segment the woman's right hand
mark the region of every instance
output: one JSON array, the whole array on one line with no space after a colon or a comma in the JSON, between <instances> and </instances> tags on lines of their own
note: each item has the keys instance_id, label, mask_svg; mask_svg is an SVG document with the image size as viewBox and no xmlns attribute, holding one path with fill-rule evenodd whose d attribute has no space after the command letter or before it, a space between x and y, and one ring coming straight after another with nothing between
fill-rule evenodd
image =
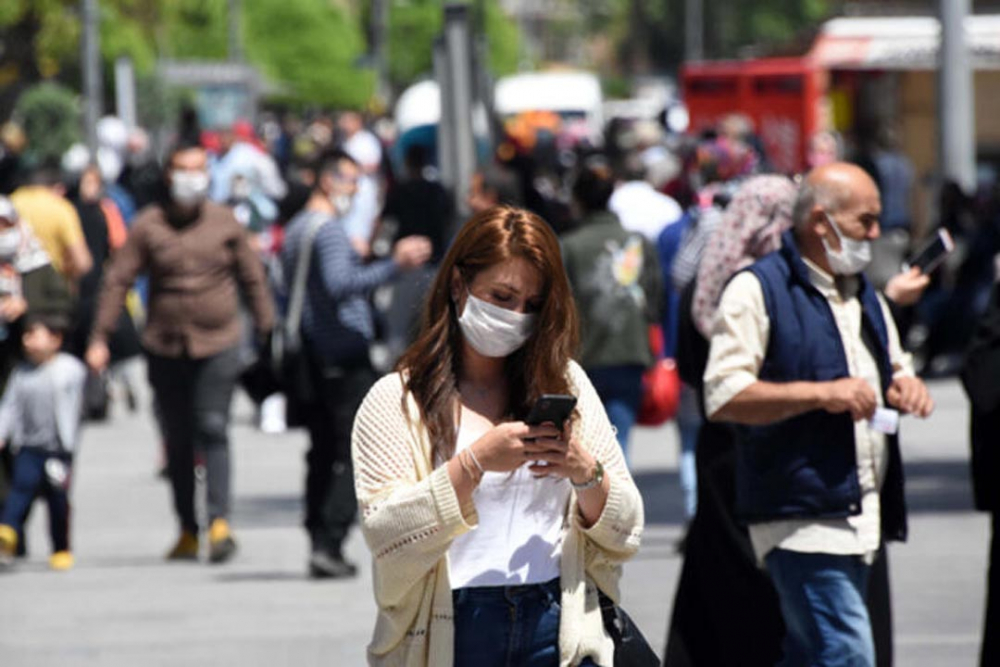
<instances>
[{"instance_id":1,"label":"woman's right hand","mask_svg":"<svg viewBox=\"0 0 1000 667\"><path fill-rule=\"evenodd\" d=\"M553 425L530 425L517 421L502 423L491 429L470 446L475 458L485 471L500 472L509 472L517 469L530 460L529 454L558 449L562 434L559 429Z\"/></svg>"}]
</instances>

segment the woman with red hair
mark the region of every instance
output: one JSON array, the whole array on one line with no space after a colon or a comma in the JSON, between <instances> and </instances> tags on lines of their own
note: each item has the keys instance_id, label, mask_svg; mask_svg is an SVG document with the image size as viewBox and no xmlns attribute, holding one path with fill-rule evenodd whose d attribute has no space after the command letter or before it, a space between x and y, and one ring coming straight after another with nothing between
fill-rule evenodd
<instances>
[{"instance_id":1,"label":"woman with red hair","mask_svg":"<svg viewBox=\"0 0 1000 667\"><path fill-rule=\"evenodd\" d=\"M642 502L597 394L581 368L571 359L577 344L577 316L555 236L544 221L527 211L498 206L467 221L445 257L427 300L422 332L398 363L397 371L376 383L357 414L353 438L354 471L363 532L374 559L374 593L380 611L368 656L371 665L612 665L614 646L603 625L598 592L617 601L620 565L637 551L643 523ZM544 394L572 394L578 400L564 427L525 424L530 408Z\"/></svg>"}]
</instances>

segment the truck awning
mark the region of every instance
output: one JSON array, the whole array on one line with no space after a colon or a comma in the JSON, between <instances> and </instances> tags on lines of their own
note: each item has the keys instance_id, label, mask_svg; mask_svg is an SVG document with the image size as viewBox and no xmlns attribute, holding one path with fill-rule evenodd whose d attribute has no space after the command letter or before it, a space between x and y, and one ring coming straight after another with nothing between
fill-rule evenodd
<instances>
[{"instance_id":1,"label":"truck awning","mask_svg":"<svg viewBox=\"0 0 1000 667\"><path fill-rule=\"evenodd\" d=\"M937 68L940 33L939 20L935 17L848 17L832 19L824 24L808 55L820 68L835 69L928 70ZM975 15L966 17L965 26L972 64L977 69L1000 69L1000 15Z\"/></svg>"}]
</instances>

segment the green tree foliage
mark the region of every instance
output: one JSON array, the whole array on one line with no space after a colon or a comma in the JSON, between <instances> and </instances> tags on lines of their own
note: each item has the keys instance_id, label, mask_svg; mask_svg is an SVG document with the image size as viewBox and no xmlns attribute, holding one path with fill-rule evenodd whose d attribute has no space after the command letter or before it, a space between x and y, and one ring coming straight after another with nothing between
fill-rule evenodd
<instances>
[{"instance_id":1,"label":"green tree foliage","mask_svg":"<svg viewBox=\"0 0 1000 667\"><path fill-rule=\"evenodd\" d=\"M282 87L281 96L288 100L338 106L360 108L368 101L374 90L373 72L358 68L357 61L366 48L359 26L353 18L335 5L308 0L254 0L244 3L245 11L243 31L248 59L259 67L268 79Z\"/></svg>"},{"instance_id":2,"label":"green tree foliage","mask_svg":"<svg viewBox=\"0 0 1000 667\"><path fill-rule=\"evenodd\" d=\"M79 100L72 90L53 82L45 82L31 87L20 96L14 111L14 117L21 123L26 135L30 152L30 158L37 163L56 162L73 143L81 140L80 123L80 105Z\"/></svg>"},{"instance_id":3,"label":"green tree foliage","mask_svg":"<svg viewBox=\"0 0 1000 667\"><path fill-rule=\"evenodd\" d=\"M398 1L391 4L389 24L389 74L392 84L397 87L403 87L423 76L431 74L433 70L433 46L435 38L441 33L443 19L442 2L438 0L410 0L406 2ZM482 4L484 12L483 21L488 44L489 66L494 75L498 76L511 73L517 70L521 54L520 34L516 25L503 10L497 0L486 0Z\"/></svg>"},{"instance_id":4,"label":"green tree foliage","mask_svg":"<svg viewBox=\"0 0 1000 667\"><path fill-rule=\"evenodd\" d=\"M703 0L705 58L713 59L741 57L748 49L761 54L780 53L802 47L802 43L823 20L837 11L843 0L758 0L751 2L740 0ZM581 15L581 28L593 34L610 35L617 47L620 68L631 71L649 67L656 69L674 69L683 61L685 30L684 15L686 0L578 0Z\"/></svg>"},{"instance_id":5,"label":"green tree foliage","mask_svg":"<svg viewBox=\"0 0 1000 667\"><path fill-rule=\"evenodd\" d=\"M359 66L359 60L367 51L365 13L356 9L361 4L339 0L242 0L241 32L246 60L259 68L278 91L277 96L291 103L362 107L374 92L374 72ZM99 0L101 49L108 73L112 62L123 55L131 57L140 76L152 75L158 58L220 60L228 57L228 0ZM0 53L0 69L5 57L18 59L14 69L24 83L54 76L78 87L81 26L80 0L0 0L0 40L32 45L18 52L7 48L8 57ZM439 0L395 0L390 7L390 78L398 88L432 71L432 45L441 28L443 3ZM496 75L516 70L521 52L518 29L501 9L498 0L485 0L482 4L489 47L489 62Z\"/></svg>"}]
</instances>

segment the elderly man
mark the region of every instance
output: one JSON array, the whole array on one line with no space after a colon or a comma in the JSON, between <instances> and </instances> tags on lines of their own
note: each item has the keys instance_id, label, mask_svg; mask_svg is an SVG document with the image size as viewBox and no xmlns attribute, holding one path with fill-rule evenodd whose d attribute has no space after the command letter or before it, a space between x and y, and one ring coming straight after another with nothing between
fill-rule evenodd
<instances>
[{"instance_id":1,"label":"elderly man","mask_svg":"<svg viewBox=\"0 0 1000 667\"><path fill-rule=\"evenodd\" d=\"M845 163L832 163L812 171L802 185L794 209L794 228L783 238L783 247L732 279L721 299L705 374L706 412L712 420L734 422L738 431L737 510L748 523L754 550L773 578L787 626L784 665L874 665L874 648L865 599L870 564L884 540L905 540L906 522L901 459L895 421L900 412L926 417L934 407L926 387L913 373L886 304L861 273L871 258L870 242L879 236L880 199L876 185L862 169Z\"/></svg>"}]
</instances>

